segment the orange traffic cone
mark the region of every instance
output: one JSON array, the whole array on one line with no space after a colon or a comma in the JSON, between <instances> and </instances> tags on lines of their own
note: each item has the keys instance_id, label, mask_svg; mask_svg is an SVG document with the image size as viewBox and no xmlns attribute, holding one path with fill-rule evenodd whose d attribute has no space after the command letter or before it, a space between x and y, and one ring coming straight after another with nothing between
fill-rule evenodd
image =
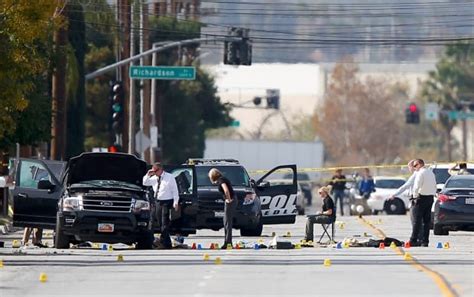
<instances>
[{"instance_id":1,"label":"orange traffic cone","mask_svg":"<svg viewBox=\"0 0 474 297\"><path fill-rule=\"evenodd\" d=\"M192 249L196 249L196 243L193 243L192 248Z\"/></svg>"},{"instance_id":2,"label":"orange traffic cone","mask_svg":"<svg viewBox=\"0 0 474 297\"><path fill-rule=\"evenodd\" d=\"M211 243L210 248L211 250L215 249L214 243Z\"/></svg>"},{"instance_id":3,"label":"orange traffic cone","mask_svg":"<svg viewBox=\"0 0 474 297\"><path fill-rule=\"evenodd\" d=\"M384 242L381 242L379 246L379 249L384 249L385 247L385 246Z\"/></svg>"},{"instance_id":4,"label":"orange traffic cone","mask_svg":"<svg viewBox=\"0 0 474 297\"><path fill-rule=\"evenodd\" d=\"M405 241L405 246L404 247L406 248L410 248L411 246L410 242L408 240L406 243Z\"/></svg>"}]
</instances>

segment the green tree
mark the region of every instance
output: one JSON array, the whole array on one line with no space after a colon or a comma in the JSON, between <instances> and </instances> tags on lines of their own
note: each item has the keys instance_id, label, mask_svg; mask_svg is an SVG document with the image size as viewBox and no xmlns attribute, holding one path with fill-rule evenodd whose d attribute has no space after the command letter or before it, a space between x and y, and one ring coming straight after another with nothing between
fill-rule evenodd
<instances>
[{"instance_id":1,"label":"green tree","mask_svg":"<svg viewBox=\"0 0 474 297\"><path fill-rule=\"evenodd\" d=\"M421 96L425 101L438 103L442 111L456 110L460 106L461 100L466 99L471 100L474 93L474 86L471 81L474 81L474 67L471 66L474 59L474 44L463 42L447 46L446 50L443 56L436 65L436 70L430 72L427 80L422 85L421 92ZM440 115L440 119L439 123L444 131L444 142L445 146L444 150L448 157L448 161L453 161L453 142L451 132L458 122L450 117L443 111Z\"/></svg>"},{"instance_id":2,"label":"green tree","mask_svg":"<svg viewBox=\"0 0 474 297\"><path fill-rule=\"evenodd\" d=\"M48 41L55 24L59 20L53 16L56 8L56 2L47 0L30 1L22 0L2 0L0 4L0 115L0 145L4 148L14 142L19 141L26 144L48 138L48 133L42 124L49 122L44 120L48 115L46 91L44 76L48 68L48 55L45 51L48 47ZM37 126L28 130L27 122ZM16 134L19 123L25 124ZM25 111L28 106L29 102L33 102L31 108ZM46 108L41 110L37 108Z\"/></svg>"},{"instance_id":3,"label":"green tree","mask_svg":"<svg viewBox=\"0 0 474 297\"><path fill-rule=\"evenodd\" d=\"M94 2L94 10L86 10L85 15L85 21L87 25L86 36L86 41L88 46L85 58L85 73L90 73L100 68L115 62L114 49L114 39L116 35L117 24L114 16L114 12L105 0L98 0ZM111 139L109 123L110 119L109 82L115 80L115 72L109 72L93 80L89 80L86 84L85 117L85 150L90 150L94 147L108 147L111 143Z\"/></svg>"}]
</instances>

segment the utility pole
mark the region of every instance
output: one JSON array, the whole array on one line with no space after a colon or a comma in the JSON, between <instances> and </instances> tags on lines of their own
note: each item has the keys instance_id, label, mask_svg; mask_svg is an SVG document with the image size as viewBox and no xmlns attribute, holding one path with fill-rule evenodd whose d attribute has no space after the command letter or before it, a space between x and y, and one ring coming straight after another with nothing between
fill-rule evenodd
<instances>
[{"instance_id":1,"label":"utility pole","mask_svg":"<svg viewBox=\"0 0 474 297\"><path fill-rule=\"evenodd\" d=\"M117 0L118 8L120 12L119 17L119 23L120 25L119 32L121 36L120 45L121 58L126 59L130 57L130 0ZM126 79L128 75L129 69L129 64L120 64L120 77L123 84L125 94L130 93L130 80ZM127 151L128 147L127 146L129 142L129 135L128 131L129 123L129 117L125 116L123 118L122 143L120 143L123 151ZM123 105L124 109L124 115L128 115L130 113L129 108L130 105L127 97Z\"/></svg>"},{"instance_id":2,"label":"utility pole","mask_svg":"<svg viewBox=\"0 0 474 297\"><path fill-rule=\"evenodd\" d=\"M54 160L64 160L65 158L67 113L66 108L66 65L67 61L65 48L67 44L67 34L66 25L62 24L54 34L54 38L56 57L56 63L52 79L52 105L51 148L50 157ZM65 17L66 3L62 1L57 9L62 17Z\"/></svg>"},{"instance_id":3,"label":"utility pole","mask_svg":"<svg viewBox=\"0 0 474 297\"><path fill-rule=\"evenodd\" d=\"M140 90L140 129L146 137L150 137L150 80L140 80L141 87ZM149 6L145 1L140 4L140 53L143 53L145 49L149 49L150 46L149 43L148 24ZM142 158L148 162L150 162L150 150L146 148L140 143L140 154ZM150 61L149 56L145 56L140 59L140 66L150 65Z\"/></svg>"},{"instance_id":4,"label":"utility pole","mask_svg":"<svg viewBox=\"0 0 474 297\"><path fill-rule=\"evenodd\" d=\"M129 83L130 87L129 92L129 111L128 116L129 114L128 123L128 154L135 154L135 114L136 110L135 105L135 96L134 91L135 93L134 80L129 76ZM134 0L130 5L130 56L135 56L134 44L134 40L135 36L134 31ZM129 66L133 66L134 62L132 61Z\"/></svg>"}]
</instances>

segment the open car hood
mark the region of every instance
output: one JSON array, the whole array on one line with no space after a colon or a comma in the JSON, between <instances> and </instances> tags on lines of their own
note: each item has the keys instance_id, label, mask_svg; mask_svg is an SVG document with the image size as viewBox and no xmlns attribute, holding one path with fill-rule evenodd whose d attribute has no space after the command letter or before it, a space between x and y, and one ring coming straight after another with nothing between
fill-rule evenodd
<instances>
[{"instance_id":1,"label":"open car hood","mask_svg":"<svg viewBox=\"0 0 474 297\"><path fill-rule=\"evenodd\" d=\"M147 163L130 154L118 153L82 153L82 154L69 160L68 165L68 169L67 185L93 180L111 180L125 182L141 186L143 177L146 173L147 169Z\"/></svg>"}]
</instances>

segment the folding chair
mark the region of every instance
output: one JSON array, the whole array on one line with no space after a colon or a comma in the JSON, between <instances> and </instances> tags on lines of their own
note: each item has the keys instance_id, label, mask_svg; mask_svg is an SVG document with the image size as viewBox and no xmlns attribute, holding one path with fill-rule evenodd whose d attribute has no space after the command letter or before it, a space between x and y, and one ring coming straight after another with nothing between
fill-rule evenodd
<instances>
[{"instance_id":1,"label":"folding chair","mask_svg":"<svg viewBox=\"0 0 474 297\"><path fill-rule=\"evenodd\" d=\"M321 224L322 228L323 228L323 232L319 239L318 243L321 243L321 241L323 238L323 237L327 236L329 240L329 244L331 244L335 243L334 239L335 231L335 221L331 222L333 223L323 224ZM331 234L329 234L328 228L331 227Z\"/></svg>"}]
</instances>

